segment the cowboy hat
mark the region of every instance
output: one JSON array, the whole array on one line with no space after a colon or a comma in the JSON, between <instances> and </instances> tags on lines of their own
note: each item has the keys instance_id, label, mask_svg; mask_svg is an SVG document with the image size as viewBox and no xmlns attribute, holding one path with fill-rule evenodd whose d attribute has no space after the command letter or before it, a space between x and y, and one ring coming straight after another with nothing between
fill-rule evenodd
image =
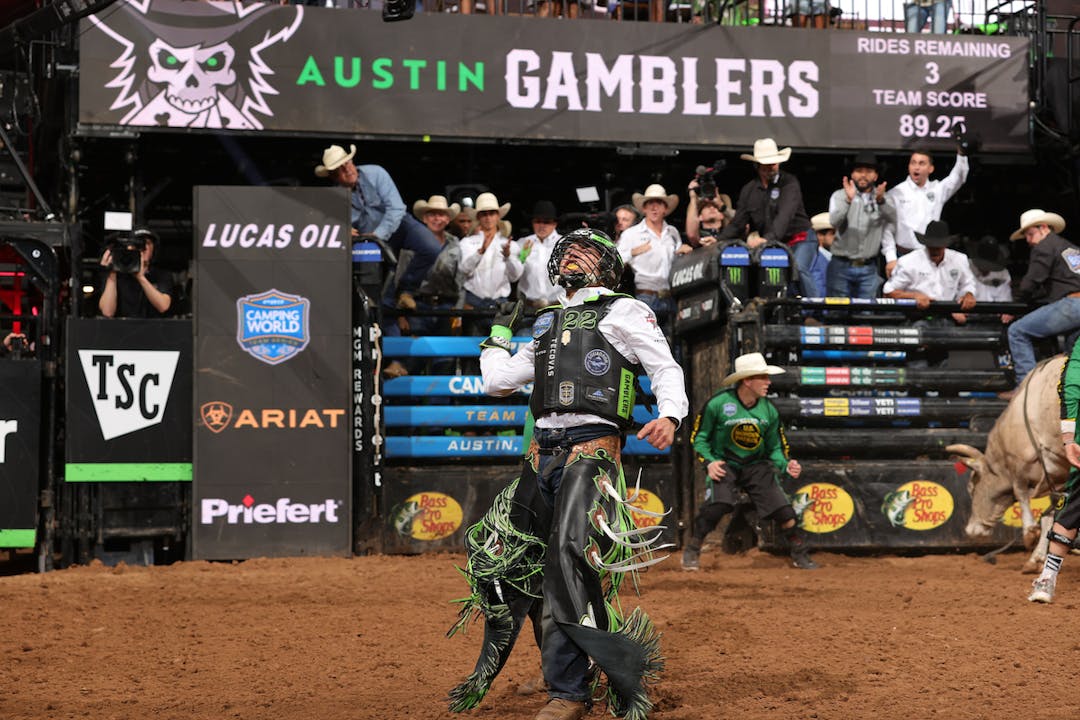
<instances>
[{"instance_id":1,"label":"cowboy hat","mask_svg":"<svg viewBox=\"0 0 1080 720\"><path fill-rule=\"evenodd\" d=\"M916 239L928 248L945 248L952 244L958 236L950 234L949 225L944 221L931 221L923 233L914 232Z\"/></svg>"},{"instance_id":2,"label":"cowboy hat","mask_svg":"<svg viewBox=\"0 0 1080 720\"><path fill-rule=\"evenodd\" d=\"M426 201L422 199L415 202L413 208L413 214L422 221L427 213L431 211L440 211L447 214L449 220L453 220L461 211L460 205L456 203L452 204L448 204L446 197L441 195L432 195Z\"/></svg>"},{"instance_id":3,"label":"cowboy hat","mask_svg":"<svg viewBox=\"0 0 1080 720\"><path fill-rule=\"evenodd\" d=\"M880 172L880 165L875 154L868 151L861 151L856 154L851 163L850 168L853 170L861 167L870 168L876 172Z\"/></svg>"},{"instance_id":4,"label":"cowboy hat","mask_svg":"<svg viewBox=\"0 0 1080 720\"><path fill-rule=\"evenodd\" d=\"M770 138L764 138L755 140L753 150L753 154L741 154L740 159L746 160L762 164L768 164L781 163L786 161L790 158L791 152L790 147L779 150L774 139Z\"/></svg>"},{"instance_id":5,"label":"cowboy hat","mask_svg":"<svg viewBox=\"0 0 1080 720\"><path fill-rule=\"evenodd\" d=\"M644 204L650 200L659 200L664 202L667 208L665 215L669 214L679 205L679 199L677 195L673 194L667 194L665 189L662 185L656 184L652 184L648 186L643 194L635 193L632 196L632 204L639 212L643 212Z\"/></svg>"},{"instance_id":6,"label":"cowboy hat","mask_svg":"<svg viewBox=\"0 0 1080 720\"><path fill-rule=\"evenodd\" d=\"M817 214L810 218L811 226L815 232L826 230L835 230L829 219L829 212L823 212Z\"/></svg>"},{"instance_id":7,"label":"cowboy hat","mask_svg":"<svg viewBox=\"0 0 1080 720\"><path fill-rule=\"evenodd\" d=\"M777 366L767 364L762 354L757 352L741 355L734 360L734 371L723 379L719 385L724 386L730 385L749 377L764 375L775 375L785 373L783 369Z\"/></svg>"},{"instance_id":8,"label":"cowboy hat","mask_svg":"<svg viewBox=\"0 0 1080 720\"><path fill-rule=\"evenodd\" d=\"M557 220L558 214L554 203L548 200L539 200L533 206L530 218L534 220L548 220L552 221Z\"/></svg>"},{"instance_id":9,"label":"cowboy hat","mask_svg":"<svg viewBox=\"0 0 1080 720\"><path fill-rule=\"evenodd\" d=\"M1010 255L1008 246L1000 244L992 235L985 235L977 241L968 241L965 245L965 254L967 254L972 265L982 273L986 273L1003 270L1008 263Z\"/></svg>"},{"instance_id":10,"label":"cowboy hat","mask_svg":"<svg viewBox=\"0 0 1080 720\"><path fill-rule=\"evenodd\" d=\"M497 211L501 220L509 211L511 206L509 202L500 206L494 193L486 192L477 196L474 208L477 213L488 211Z\"/></svg>"},{"instance_id":11,"label":"cowboy hat","mask_svg":"<svg viewBox=\"0 0 1080 720\"><path fill-rule=\"evenodd\" d=\"M350 150L347 154L342 146L332 145L323 151L322 163L315 168L315 175L319 177L328 177L332 171L352 159L356 151L355 145L351 144Z\"/></svg>"},{"instance_id":12,"label":"cowboy hat","mask_svg":"<svg viewBox=\"0 0 1080 720\"><path fill-rule=\"evenodd\" d=\"M1041 224L1045 224L1049 226L1053 232L1058 233L1062 232L1066 226L1063 217L1055 213L1050 213L1040 209L1032 209L1022 213L1020 220L1020 228L1010 235L1010 240L1016 240L1023 239L1026 229Z\"/></svg>"}]
</instances>

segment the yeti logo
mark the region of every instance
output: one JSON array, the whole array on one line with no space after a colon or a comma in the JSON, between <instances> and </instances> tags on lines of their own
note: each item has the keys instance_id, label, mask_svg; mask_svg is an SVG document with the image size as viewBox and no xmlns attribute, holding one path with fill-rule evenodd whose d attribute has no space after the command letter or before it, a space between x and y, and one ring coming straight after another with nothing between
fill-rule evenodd
<instances>
[{"instance_id":1,"label":"yeti logo","mask_svg":"<svg viewBox=\"0 0 1080 720\"><path fill-rule=\"evenodd\" d=\"M238 130L263 129L259 115L274 117L266 96L279 94L266 80L275 73L262 60L259 53L274 44L287 41L299 27L303 15L301 6L283 8L260 4L243 5L239 2L181 2L177 0L124 0L114 9L90 17L91 22L122 46L120 54L110 65L119 72L106 86L120 91L109 110L126 111L121 125L214 128Z\"/></svg>"}]
</instances>

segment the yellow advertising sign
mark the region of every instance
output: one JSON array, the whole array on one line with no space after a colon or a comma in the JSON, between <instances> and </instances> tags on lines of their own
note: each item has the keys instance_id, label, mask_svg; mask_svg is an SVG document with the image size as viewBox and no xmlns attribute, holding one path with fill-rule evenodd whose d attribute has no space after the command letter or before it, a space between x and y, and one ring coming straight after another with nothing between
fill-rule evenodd
<instances>
[{"instance_id":1,"label":"yellow advertising sign","mask_svg":"<svg viewBox=\"0 0 1080 720\"><path fill-rule=\"evenodd\" d=\"M799 488L794 494L792 504L802 528L809 532L822 534L836 531L848 523L854 515L854 502L850 495L841 487L827 483L812 483Z\"/></svg>"},{"instance_id":2,"label":"yellow advertising sign","mask_svg":"<svg viewBox=\"0 0 1080 720\"><path fill-rule=\"evenodd\" d=\"M919 480L904 484L885 496L881 509L893 526L922 531L929 530L939 527L949 520L954 510L954 499L946 488L934 482Z\"/></svg>"},{"instance_id":3,"label":"yellow advertising sign","mask_svg":"<svg viewBox=\"0 0 1080 720\"><path fill-rule=\"evenodd\" d=\"M462 525L463 513L460 505L453 497L437 492L421 492L413 495L405 500L394 515L393 523L398 533L422 541L430 541L444 538L454 533Z\"/></svg>"}]
</instances>

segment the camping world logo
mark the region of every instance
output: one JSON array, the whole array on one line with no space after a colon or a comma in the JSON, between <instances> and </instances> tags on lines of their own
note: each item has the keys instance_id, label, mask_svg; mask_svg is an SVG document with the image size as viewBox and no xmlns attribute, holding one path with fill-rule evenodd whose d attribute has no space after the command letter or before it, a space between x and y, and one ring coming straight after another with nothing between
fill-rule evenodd
<instances>
[{"instance_id":1,"label":"camping world logo","mask_svg":"<svg viewBox=\"0 0 1080 720\"><path fill-rule=\"evenodd\" d=\"M236 340L243 350L262 362L273 365L285 362L305 349L310 341L309 329L310 301L306 298L272 289L263 293L241 297L237 301L238 327Z\"/></svg>"}]
</instances>

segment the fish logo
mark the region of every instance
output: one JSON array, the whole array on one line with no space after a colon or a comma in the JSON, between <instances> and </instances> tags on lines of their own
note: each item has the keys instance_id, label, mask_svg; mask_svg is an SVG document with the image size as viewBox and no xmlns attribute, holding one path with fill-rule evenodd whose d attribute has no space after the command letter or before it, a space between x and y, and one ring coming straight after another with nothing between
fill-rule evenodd
<instances>
[{"instance_id":1,"label":"fish logo","mask_svg":"<svg viewBox=\"0 0 1080 720\"><path fill-rule=\"evenodd\" d=\"M421 507L419 503L411 500L404 503L398 510L394 516L392 523L396 531L402 536L411 537L413 523L415 519L421 512Z\"/></svg>"},{"instance_id":2,"label":"fish logo","mask_svg":"<svg viewBox=\"0 0 1080 720\"><path fill-rule=\"evenodd\" d=\"M882 513L886 516L892 526L897 527L903 527L905 523L905 514L907 510L913 503L915 499L911 492L906 489L902 489L886 494L881 509Z\"/></svg>"}]
</instances>

